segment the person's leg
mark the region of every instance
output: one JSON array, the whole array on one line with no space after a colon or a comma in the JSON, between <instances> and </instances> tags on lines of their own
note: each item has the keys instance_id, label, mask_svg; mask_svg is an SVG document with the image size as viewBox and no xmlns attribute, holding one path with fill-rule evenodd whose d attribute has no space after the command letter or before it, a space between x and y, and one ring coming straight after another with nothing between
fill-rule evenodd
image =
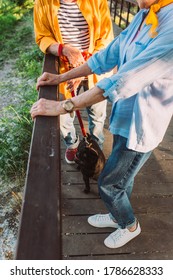
<instances>
[{"instance_id":1,"label":"person's leg","mask_svg":"<svg viewBox=\"0 0 173 280\"><path fill-rule=\"evenodd\" d=\"M61 131L65 144L67 148L65 154L65 158L67 163L72 164L74 163L74 159L79 142L79 140L76 134L76 130L75 129L74 124L75 112L73 117L70 116L70 114L60 115L60 127Z\"/></svg>"},{"instance_id":2,"label":"person's leg","mask_svg":"<svg viewBox=\"0 0 173 280\"><path fill-rule=\"evenodd\" d=\"M107 100L100 102L91 106L86 108L88 115L88 121L89 131L93 139L96 140L99 145L101 149L103 148L104 136L103 130L106 117Z\"/></svg>"},{"instance_id":3,"label":"person's leg","mask_svg":"<svg viewBox=\"0 0 173 280\"><path fill-rule=\"evenodd\" d=\"M77 148L79 144L79 138L76 132L75 125L74 127L75 111L72 118L70 114L60 115L60 127L61 131L65 144L67 148L65 154L65 159L68 164L72 164L75 163L74 160L77 150ZM82 81L80 85L78 87L75 93L75 95L78 95L81 90L83 91L88 89L87 85L87 81Z\"/></svg>"},{"instance_id":4,"label":"person's leg","mask_svg":"<svg viewBox=\"0 0 173 280\"><path fill-rule=\"evenodd\" d=\"M104 138L103 130L106 117L107 100L100 102L91 106L86 108L88 116L88 123L89 131L93 139L96 140L102 150L103 146ZM88 82L89 81L85 80L80 84L83 86L83 91L89 90L88 89Z\"/></svg>"},{"instance_id":5,"label":"person's leg","mask_svg":"<svg viewBox=\"0 0 173 280\"><path fill-rule=\"evenodd\" d=\"M131 204L129 199L133 186L133 182L134 178L144 164L150 156L151 152L147 153L142 153L127 149L126 146L126 138L118 136L112 152L106 163L106 164L99 178L98 182L100 194L108 209L121 228L131 227L135 222L135 218Z\"/></svg>"},{"instance_id":6,"label":"person's leg","mask_svg":"<svg viewBox=\"0 0 173 280\"><path fill-rule=\"evenodd\" d=\"M112 233L105 241L105 246L112 248L117 248L124 245L139 234L141 230L140 225L136 223L136 221L130 201L130 196L133 188L133 184L134 178L140 169L149 157L152 152L146 153L141 153L127 149L126 144L127 139L120 136L116 136L114 143L113 150L100 176L98 181L99 189L101 197L105 204L109 212L109 217L113 220L115 228L118 228L118 230ZM102 226L103 228L104 222L102 218ZM96 217L92 216L95 218L92 218L96 220ZM88 219L92 219L91 217ZM96 224L93 226L97 226Z\"/></svg>"}]
</instances>

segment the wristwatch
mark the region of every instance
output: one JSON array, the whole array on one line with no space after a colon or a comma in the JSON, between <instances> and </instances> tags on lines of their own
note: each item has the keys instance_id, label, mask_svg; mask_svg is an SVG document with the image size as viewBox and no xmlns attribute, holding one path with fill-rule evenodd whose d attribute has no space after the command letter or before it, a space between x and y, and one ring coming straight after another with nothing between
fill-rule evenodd
<instances>
[{"instance_id":1,"label":"wristwatch","mask_svg":"<svg viewBox=\"0 0 173 280\"><path fill-rule=\"evenodd\" d=\"M63 109L64 108L66 112L71 113L73 112L75 106L74 105L74 104L71 99L69 99L65 100L62 104Z\"/></svg>"}]
</instances>

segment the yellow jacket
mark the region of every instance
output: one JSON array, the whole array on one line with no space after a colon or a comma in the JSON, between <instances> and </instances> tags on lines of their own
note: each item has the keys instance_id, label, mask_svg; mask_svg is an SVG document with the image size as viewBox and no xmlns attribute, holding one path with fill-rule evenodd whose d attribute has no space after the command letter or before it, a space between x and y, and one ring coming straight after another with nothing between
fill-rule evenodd
<instances>
[{"instance_id":1,"label":"yellow jacket","mask_svg":"<svg viewBox=\"0 0 173 280\"><path fill-rule=\"evenodd\" d=\"M88 51L92 54L107 46L111 42L113 38L113 32L111 19L108 5L107 0L77 0L77 4L88 24L90 37L90 43ZM47 48L52 44L57 43L63 43L62 37L60 31L59 25L58 23L57 12L60 6L59 0L35 0L34 7L34 26L36 43L37 43L43 53L46 53ZM103 75L98 76L94 74L88 77L89 81L89 88L92 88L96 82L103 78ZM66 83L60 84L60 92L65 94L66 98L70 97L69 92L66 91ZM63 73L65 70L62 64L60 68L60 73Z\"/></svg>"}]
</instances>

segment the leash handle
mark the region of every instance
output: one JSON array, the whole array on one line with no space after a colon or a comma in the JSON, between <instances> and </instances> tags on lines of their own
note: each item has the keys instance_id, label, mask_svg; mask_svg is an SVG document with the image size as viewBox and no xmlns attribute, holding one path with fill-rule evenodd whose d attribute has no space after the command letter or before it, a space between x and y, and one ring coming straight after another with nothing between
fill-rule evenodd
<instances>
[{"instance_id":1,"label":"leash handle","mask_svg":"<svg viewBox=\"0 0 173 280\"><path fill-rule=\"evenodd\" d=\"M80 126L83 136L86 137L87 135L86 131L84 127L80 112L79 110L76 110L76 113ZM71 91L72 98L73 97L75 96L74 91Z\"/></svg>"}]
</instances>

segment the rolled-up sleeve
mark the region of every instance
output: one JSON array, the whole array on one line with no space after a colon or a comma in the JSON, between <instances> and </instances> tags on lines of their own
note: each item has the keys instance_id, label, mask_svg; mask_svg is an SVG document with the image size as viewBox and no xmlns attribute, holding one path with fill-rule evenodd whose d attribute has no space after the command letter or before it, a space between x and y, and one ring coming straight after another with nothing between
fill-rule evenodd
<instances>
[{"instance_id":1,"label":"rolled-up sleeve","mask_svg":"<svg viewBox=\"0 0 173 280\"><path fill-rule=\"evenodd\" d=\"M119 56L119 37L117 37L104 49L96 53L88 59L87 63L92 72L98 75L105 74L103 73L109 72L118 64Z\"/></svg>"},{"instance_id":2,"label":"rolled-up sleeve","mask_svg":"<svg viewBox=\"0 0 173 280\"><path fill-rule=\"evenodd\" d=\"M167 37L169 37L164 34L157 39L153 41L145 50L132 60L127 62L119 67L118 72L108 78L104 78L95 85L105 91L104 95L109 101L114 102L121 98L127 98L137 93L144 87L150 84L158 77L164 73L170 68L172 61L172 53L173 37L166 41ZM90 57L89 66L93 72L97 71L97 74L101 74L103 70L106 70L116 62L117 62L113 57L112 53L115 48L114 46L115 42L108 46L108 48L103 51L102 54L93 56L91 59ZM106 59L104 59L103 55L106 55ZM115 62L110 62L111 60ZM167 42L167 44L164 43Z\"/></svg>"}]
</instances>

